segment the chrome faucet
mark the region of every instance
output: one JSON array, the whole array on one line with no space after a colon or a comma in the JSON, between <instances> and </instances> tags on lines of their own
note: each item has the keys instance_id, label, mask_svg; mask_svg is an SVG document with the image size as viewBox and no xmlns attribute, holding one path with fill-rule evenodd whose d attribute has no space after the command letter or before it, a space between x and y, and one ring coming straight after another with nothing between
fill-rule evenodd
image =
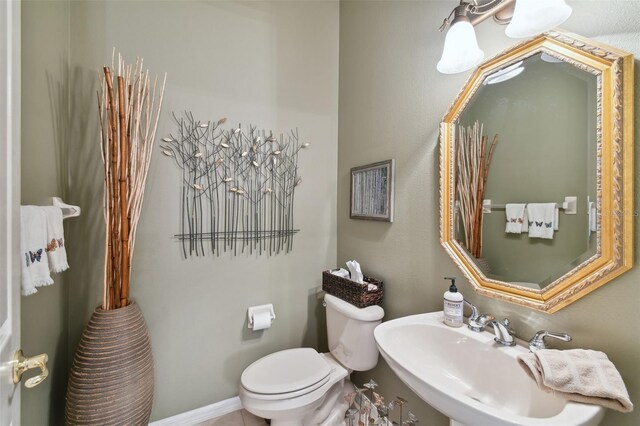
<instances>
[{"instance_id":1,"label":"chrome faucet","mask_svg":"<svg viewBox=\"0 0 640 426\"><path fill-rule=\"evenodd\" d=\"M483 331L485 327L491 323L491 321L495 320L495 317L489 314L481 314L474 320L469 319L468 328L474 331L478 332Z\"/></svg>"},{"instance_id":2,"label":"chrome faucet","mask_svg":"<svg viewBox=\"0 0 640 426\"><path fill-rule=\"evenodd\" d=\"M515 334L510 327L510 321L506 318L501 321L493 320L489 323L493 325L495 336L494 340L501 345L506 346L514 346L516 343L514 338Z\"/></svg>"},{"instance_id":3,"label":"chrome faucet","mask_svg":"<svg viewBox=\"0 0 640 426\"><path fill-rule=\"evenodd\" d=\"M544 340L545 337L550 337L554 338L568 342L572 340L572 337L568 334L564 333L552 332L545 330L541 330L536 333L529 341L529 349L533 352L542 349L549 348Z\"/></svg>"},{"instance_id":4,"label":"chrome faucet","mask_svg":"<svg viewBox=\"0 0 640 426\"><path fill-rule=\"evenodd\" d=\"M468 328L474 331L478 332L483 331L486 326L493 320L495 319L492 315L488 314L479 314L477 307L465 300L463 300L465 306L469 307L471 309L471 313L468 320Z\"/></svg>"}]
</instances>

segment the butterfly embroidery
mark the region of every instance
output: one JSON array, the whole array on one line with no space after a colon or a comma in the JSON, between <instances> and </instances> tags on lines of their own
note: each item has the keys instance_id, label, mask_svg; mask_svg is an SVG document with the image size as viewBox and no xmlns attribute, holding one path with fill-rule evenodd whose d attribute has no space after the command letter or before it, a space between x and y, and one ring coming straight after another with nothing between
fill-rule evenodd
<instances>
[{"instance_id":1,"label":"butterfly embroidery","mask_svg":"<svg viewBox=\"0 0 640 426\"><path fill-rule=\"evenodd\" d=\"M510 221L512 223L516 223L517 221L517 219L515 218L511 218Z\"/></svg>"},{"instance_id":2,"label":"butterfly embroidery","mask_svg":"<svg viewBox=\"0 0 640 426\"><path fill-rule=\"evenodd\" d=\"M63 240L63 238L58 238L60 239L56 239L59 247L64 247Z\"/></svg>"},{"instance_id":3,"label":"butterfly embroidery","mask_svg":"<svg viewBox=\"0 0 640 426\"><path fill-rule=\"evenodd\" d=\"M531 226L533 225L533 221L528 221L528 225Z\"/></svg>"},{"instance_id":4,"label":"butterfly embroidery","mask_svg":"<svg viewBox=\"0 0 640 426\"><path fill-rule=\"evenodd\" d=\"M552 222L545 222L545 227L547 228L551 228L552 226Z\"/></svg>"},{"instance_id":5,"label":"butterfly embroidery","mask_svg":"<svg viewBox=\"0 0 640 426\"><path fill-rule=\"evenodd\" d=\"M29 251L29 255L30 257L31 263L34 263L36 261L40 262L42 257L43 249L40 249L36 252Z\"/></svg>"},{"instance_id":6,"label":"butterfly embroidery","mask_svg":"<svg viewBox=\"0 0 640 426\"><path fill-rule=\"evenodd\" d=\"M538 227L542 227L543 223L543 221L537 222L539 221L535 221L536 226Z\"/></svg>"},{"instance_id":7,"label":"butterfly embroidery","mask_svg":"<svg viewBox=\"0 0 640 426\"><path fill-rule=\"evenodd\" d=\"M48 245L47 243L46 251L49 252L55 251L57 247L57 244L56 239L52 239L50 243Z\"/></svg>"},{"instance_id":8,"label":"butterfly embroidery","mask_svg":"<svg viewBox=\"0 0 640 426\"><path fill-rule=\"evenodd\" d=\"M520 225L521 224L523 223L523 219L522 218L518 218L517 221Z\"/></svg>"}]
</instances>

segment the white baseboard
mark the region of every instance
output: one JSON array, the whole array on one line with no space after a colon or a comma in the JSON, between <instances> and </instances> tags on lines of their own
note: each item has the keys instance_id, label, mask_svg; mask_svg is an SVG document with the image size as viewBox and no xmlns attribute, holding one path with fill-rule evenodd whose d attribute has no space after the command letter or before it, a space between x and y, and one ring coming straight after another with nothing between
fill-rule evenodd
<instances>
[{"instance_id":1,"label":"white baseboard","mask_svg":"<svg viewBox=\"0 0 640 426\"><path fill-rule=\"evenodd\" d=\"M157 421L150 423L150 426L193 426L197 424L241 409L242 405L238 396L203 407L199 408Z\"/></svg>"}]
</instances>

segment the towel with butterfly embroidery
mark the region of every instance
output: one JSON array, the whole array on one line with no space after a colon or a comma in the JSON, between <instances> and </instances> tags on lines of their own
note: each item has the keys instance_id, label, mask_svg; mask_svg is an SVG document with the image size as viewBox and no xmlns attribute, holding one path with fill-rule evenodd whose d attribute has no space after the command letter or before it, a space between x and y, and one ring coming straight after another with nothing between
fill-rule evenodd
<instances>
[{"instance_id":1,"label":"towel with butterfly embroidery","mask_svg":"<svg viewBox=\"0 0 640 426\"><path fill-rule=\"evenodd\" d=\"M60 208L53 206L40 207L45 211L47 222L47 245L46 249L49 265L50 272L57 273L62 272L69 268L64 241L63 214Z\"/></svg>"},{"instance_id":2,"label":"towel with butterfly embroidery","mask_svg":"<svg viewBox=\"0 0 640 426\"><path fill-rule=\"evenodd\" d=\"M554 231L558 230L558 221L559 217L558 210L556 203L529 203L527 206L529 233L529 238L535 238L554 239Z\"/></svg>"},{"instance_id":3,"label":"towel with butterfly embroidery","mask_svg":"<svg viewBox=\"0 0 640 426\"><path fill-rule=\"evenodd\" d=\"M527 213L526 204L522 203L507 203L505 206L506 220L506 224L505 233L515 233L520 234L524 232L528 232L528 217Z\"/></svg>"},{"instance_id":4,"label":"towel with butterfly embroidery","mask_svg":"<svg viewBox=\"0 0 640 426\"><path fill-rule=\"evenodd\" d=\"M22 278L21 282L23 295L30 295L37 292L37 287L54 284L50 271L59 272L68 268L66 253L64 249L64 237L62 229L62 214L59 208L55 207L21 206L21 252L23 257L21 261Z\"/></svg>"}]
</instances>

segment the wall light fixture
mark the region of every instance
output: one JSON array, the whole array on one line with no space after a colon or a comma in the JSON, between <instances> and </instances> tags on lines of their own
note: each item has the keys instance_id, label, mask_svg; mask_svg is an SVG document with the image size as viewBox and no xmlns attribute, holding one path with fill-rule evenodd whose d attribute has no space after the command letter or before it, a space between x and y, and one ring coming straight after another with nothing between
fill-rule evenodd
<instances>
[{"instance_id":1,"label":"wall light fixture","mask_svg":"<svg viewBox=\"0 0 640 426\"><path fill-rule=\"evenodd\" d=\"M562 0L461 0L459 5L453 9L449 16L445 19L439 30L443 31L448 28L444 44L442 56L436 67L443 74L453 74L463 72L476 67L484 58L484 53L479 47L473 27L491 16L497 24L507 25L505 32L507 36L514 38L523 38L530 37L553 28L561 24L571 15L572 9Z\"/></svg>"}]
</instances>

